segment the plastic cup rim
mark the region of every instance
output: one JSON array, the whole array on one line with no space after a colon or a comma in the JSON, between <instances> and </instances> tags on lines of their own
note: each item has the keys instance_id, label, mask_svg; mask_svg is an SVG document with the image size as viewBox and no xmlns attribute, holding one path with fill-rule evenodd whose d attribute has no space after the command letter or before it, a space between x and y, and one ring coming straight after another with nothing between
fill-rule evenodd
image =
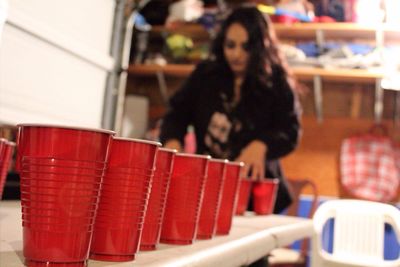
<instances>
[{"instance_id":1,"label":"plastic cup rim","mask_svg":"<svg viewBox=\"0 0 400 267\"><path fill-rule=\"evenodd\" d=\"M208 155L193 154L180 152L176 154L176 156L185 157L190 157L197 158L206 159L210 160L212 156Z\"/></svg>"},{"instance_id":2,"label":"plastic cup rim","mask_svg":"<svg viewBox=\"0 0 400 267\"><path fill-rule=\"evenodd\" d=\"M158 147L161 147L162 144L160 142L147 140L134 138L120 137L113 137L113 140L120 141L134 142L147 144L154 145Z\"/></svg>"},{"instance_id":3,"label":"plastic cup rim","mask_svg":"<svg viewBox=\"0 0 400 267\"><path fill-rule=\"evenodd\" d=\"M4 138L0 138L0 142L5 143L3 144L8 145L14 147L16 146L16 143L8 140Z\"/></svg>"},{"instance_id":4,"label":"plastic cup rim","mask_svg":"<svg viewBox=\"0 0 400 267\"><path fill-rule=\"evenodd\" d=\"M26 127L32 127L51 128L67 129L74 130L79 130L95 132L104 133L113 135L117 134L114 131L105 129L93 128L80 126L66 125L51 124L31 123L19 123L21 124L17 124L18 129L19 128Z\"/></svg>"},{"instance_id":5,"label":"plastic cup rim","mask_svg":"<svg viewBox=\"0 0 400 267\"><path fill-rule=\"evenodd\" d=\"M230 161L226 159L222 159L212 158L211 157L210 162L224 163L228 163Z\"/></svg>"},{"instance_id":6,"label":"plastic cup rim","mask_svg":"<svg viewBox=\"0 0 400 267\"><path fill-rule=\"evenodd\" d=\"M178 150L174 149L172 149L164 147L160 147L159 150L159 151L172 153L173 154L177 154L178 152Z\"/></svg>"},{"instance_id":7,"label":"plastic cup rim","mask_svg":"<svg viewBox=\"0 0 400 267\"><path fill-rule=\"evenodd\" d=\"M238 166L243 167L245 165L244 162L238 162L232 161L228 161L227 164L230 165Z\"/></svg>"}]
</instances>

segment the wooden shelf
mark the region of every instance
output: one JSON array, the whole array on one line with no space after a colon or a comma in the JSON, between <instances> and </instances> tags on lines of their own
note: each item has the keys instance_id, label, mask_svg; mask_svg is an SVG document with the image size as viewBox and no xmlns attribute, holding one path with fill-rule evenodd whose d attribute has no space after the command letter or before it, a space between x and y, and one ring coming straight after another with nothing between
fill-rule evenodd
<instances>
[{"instance_id":1,"label":"wooden shelf","mask_svg":"<svg viewBox=\"0 0 400 267\"><path fill-rule=\"evenodd\" d=\"M323 31L325 38L348 39L348 40L355 39L375 39L375 35L377 31L382 30L384 34L385 41L395 41L400 42L400 28L392 25L383 24L377 27L353 23L345 23L338 22L334 23L296 23L290 24L274 23L274 28L279 38L282 39L304 38L315 39L317 31Z\"/></svg>"},{"instance_id":2,"label":"wooden shelf","mask_svg":"<svg viewBox=\"0 0 400 267\"><path fill-rule=\"evenodd\" d=\"M279 23L274 23L275 30L280 31L284 30L299 31L310 31L312 32L318 30L338 32L349 31L353 32L356 31L364 31L371 32L376 31L379 27L361 24L354 23L340 22L335 22L333 23L295 23L291 24ZM399 28L389 24L382 24L380 28L387 32L395 32L400 33L400 29Z\"/></svg>"},{"instance_id":3,"label":"wooden shelf","mask_svg":"<svg viewBox=\"0 0 400 267\"><path fill-rule=\"evenodd\" d=\"M180 34L191 37L195 39L198 39L209 40L210 36L209 34L203 26L199 24L193 23L188 23L184 24L180 24L168 26L158 25L152 26L151 33L157 34L168 33Z\"/></svg>"},{"instance_id":4,"label":"wooden shelf","mask_svg":"<svg viewBox=\"0 0 400 267\"><path fill-rule=\"evenodd\" d=\"M318 31L323 31L326 38L355 39L375 39L375 35L377 31L382 30L384 33L385 40L390 41L395 41L400 42L400 27L394 25L384 24L377 26L366 25L354 23L334 22L336 23L295 23L291 24L279 23L274 23L274 28L279 38L283 39L290 38L298 38L315 39L316 33ZM206 39L210 37L209 34L202 25L194 23L188 23L186 24L182 24L169 26L157 25L153 26L151 32L154 33L174 33L186 35L198 39Z\"/></svg>"},{"instance_id":5,"label":"wooden shelf","mask_svg":"<svg viewBox=\"0 0 400 267\"><path fill-rule=\"evenodd\" d=\"M292 69L296 77L301 80L307 80L311 79L315 76L320 76L322 79L332 81L340 81L375 82L377 78L382 78L384 75L383 71L376 69L372 70L358 69L328 69L312 67L293 67Z\"/></svg>"},{"instance_id":6,"label":"wooden shelf","mask_svg":"<svg viewBox=\"0 0 400 267\"><path fill-rule=\"evenodd\" d=\"M188 64L169 64L164 66L153 64L155 65L148 65L142 64L144 65L130 65L128 69L129 74L135 75L138 76L152 76L157 74L157 72L161 72L165 75L173 77L186 77L194 70L195 66L196 65Z\"/></svg>"},{"instance_id":7,"label":"wooden shelf","mask_svg":"<svg viewBox=\"0 0 400 267\"><path fill-rule=\"evenodd\" d=\"M324 79L334 81L342 81L346 80L351 81L357 81L374 82L378 78L382 78L384 75L382 71L378 70L345 69L326 69L311 67L293 67L292 70L298 79L303 80L310 80L315 76L319 76ZM164 66L156 65L130 65L128 70L130 74L137 76L151 76L156 75L157 72L162 72L164 75L174 77L187 77L194 69L196 65L188 64L169 64Z\"/></svg>"}]
</instances>

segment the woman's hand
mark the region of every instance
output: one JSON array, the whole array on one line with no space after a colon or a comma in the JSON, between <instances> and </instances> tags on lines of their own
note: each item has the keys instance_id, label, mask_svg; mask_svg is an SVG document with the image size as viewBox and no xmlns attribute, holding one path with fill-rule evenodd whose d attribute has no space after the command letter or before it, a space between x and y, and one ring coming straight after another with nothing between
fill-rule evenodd
<instances>
[{"instance_id":1,"label":"woman's hand","mask_svg":"<svg viewBox=\"0 0 400 267\"><path fill-rule=\"evenodd\" d=\"M251 180L258 180L264 178L265 174L265 157L267 152L267 148L266 144L258 140L254 140L248 144L245 148L243 148L239 156L235 161L242 161L246 165L242 169L241 177L247 177L251 170Z\"/></svg>"},{"instance_id":2,"label":"woman's hand","mask_svg":"<svg viewBox=\"0 0 400 267\"><path fill-rule=\"evenodd\" d=\"M177 139L171 139L167 141L166 140L164 147L167 148L171 149L175 149L179 152L182 152L182 146L179 140Z\"/></svg>"}]
</instances>

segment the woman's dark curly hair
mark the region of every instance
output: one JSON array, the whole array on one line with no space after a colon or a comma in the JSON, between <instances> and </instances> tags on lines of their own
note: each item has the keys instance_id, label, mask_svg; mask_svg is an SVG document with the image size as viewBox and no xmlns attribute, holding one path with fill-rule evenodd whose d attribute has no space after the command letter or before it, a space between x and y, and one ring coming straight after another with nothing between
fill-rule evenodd
<instances>
[{"instance_id":1,"label":"woman's dark curly hair","mask_svg":"<svg viewBox=\"0 0 400 267\"><path fill-rule=\"evenodd\" d=\"M247 68L247 76L253 78L257 79L264 83L272 75L283 75L294 88L295 82L287 67L286 62L279 52L277 39L271 23L268 17L263 15L257 8L252 6L248 7L235 8L222 24L220 30L214 40L211 50L211 55L217 63L227 65L224 55L224 44L227 30L232 24L237 23L243 26L247 31L249 38L248 42L249 60Z\"/></svg>"}]
</instances>

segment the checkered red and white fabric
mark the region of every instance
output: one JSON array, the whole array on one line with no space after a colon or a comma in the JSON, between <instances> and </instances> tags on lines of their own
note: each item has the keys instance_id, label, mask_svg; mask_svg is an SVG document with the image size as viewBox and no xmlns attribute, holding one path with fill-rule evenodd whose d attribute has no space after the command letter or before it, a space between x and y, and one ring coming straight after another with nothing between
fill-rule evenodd
<instances>
[{"instance_id":1,"label":"checkered red and white fabric","mask_svg":"<svg viewBox=\"0 0 400 267\"><path fill-rule=\"evenodd\" d=\"M340 159L341 184L351 193L355 196L360 198L374 201L387 202L393 199L396 195L399 184L399 172L396 163L396 155L394 146L392 141L389 137L366 134L367 135L356 136L345 139L342 144Z\"/></svg>"},{"instance_id":2,"label":"checkered red and white fabric","mask_svg":"<svg viewBox=\"0 0 400 267\"><path fill-rule=\"evenodd\" d=\"M396 165L399 172L400 174L400 143L398 142L397 141L394 145L394 154L395 152ZM399 185L400 187L400 184Z\"/></svg>"}]
</instances>

